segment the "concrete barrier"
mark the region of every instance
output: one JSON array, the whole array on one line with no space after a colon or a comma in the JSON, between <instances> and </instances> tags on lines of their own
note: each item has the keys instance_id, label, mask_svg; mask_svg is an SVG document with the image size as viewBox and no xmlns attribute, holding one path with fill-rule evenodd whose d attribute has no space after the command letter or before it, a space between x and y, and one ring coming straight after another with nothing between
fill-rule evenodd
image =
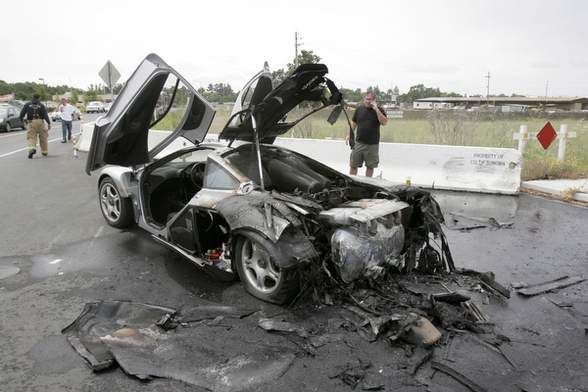
<instances>
[{"instance_id":1,"label":"concrete barrier","mask_svg":"<svg viewBox=\"0 0 588 392\"><path fill-rule=\"evenodd\" d=\"M86 152L89 151L95 124L94 122L86 122L81 125L81 133L76 144L74 146L77 150Z\"/></svg>"},{"instance_id":2,"label":"concrete barrier","mask_svg":"<svg viewBox=\"0 0 588 392\"><path fill-rule=\"evenodd\" d=\"M405 183L409 181L412 185L428 188L503 194L515 194L519 193L521 170L521 155L516 149L502 148L392 143L380 143L380 164L374 174L395 183ZM284 138L278 138L274 144L304 154L344 173L348 173L350 149L343 140ZM88 151L93 131L93 123L87 123L82 126L82 134L79 141L79 151ZM165 138L170 132L152 130L149 135L149 148L153 147ZM182 140L176 140L160 153L158 157L163 156L186 146ZM218 135L208 134L205 141L217 141ZM361 175L364 169L360 169Z\"/></svg>"},{"instance_id":3,"label":"concrete barrier","mask_svg":"<svg viewBox=\"0 0 588 392\"><path fill-rule=\"evenodd\" d=\"M390 143L380 143L380 164L375 174L396 183L405 183L409 180L412 185L428 188L506 194L515 194L519 192L521 169L521 155L516 149L476 147ZM348 173L348 166L350 150L344 140L330 140L278 138L275 144L304 154L320 161L344 173ZM359 169L362 174L364 169Z\"/></svg>"},{"instance_id":4,"label":"concrete barrier","mask_svg":"<svg viewBox=\"0 0 588 392\"><path fill-rule=\"evenodd\" d=\"M94 122L83 123L81 127L81 134L75 146L79 151L88 152L90 147L95 124ZM191 145L186 139L175 139L158 154L157 154L156 158L160 158L173 152ZM170 133L169 131L151 130L148 137L148 148L151 149L165 139ZM210 134L206 136L206 141L215 141L219 138L217 134Z\"/></svg>"}]
</instances>

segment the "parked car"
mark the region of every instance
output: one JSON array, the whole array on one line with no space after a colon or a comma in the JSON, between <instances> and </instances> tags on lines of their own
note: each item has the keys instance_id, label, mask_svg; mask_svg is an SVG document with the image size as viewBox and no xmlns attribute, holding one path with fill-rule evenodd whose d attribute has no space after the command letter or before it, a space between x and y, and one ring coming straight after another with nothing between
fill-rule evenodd
<instances>
[{"instance_id":1,"label":"parked car","mask_svg":"<svg viewBox=\"0 0 588 392\"><path fill-rule=\"evenodd\" d=\"M442 236L440 223L443 219L436 202L424 191L415 188L395 187L385 180L348 176L304 155L273 144L274 139L288 131L305 117L287 121L286 116L299 104L310 103L315 111L334 106L329 118L333 123L344 108L342 97L334 83L325 76L329 70L322 64L303 64L276 87L267 68L252 78L240 92L229 120L219 135L219 142L203 142L214 117L214 108L183 77L156 55L151 54L139 65L106 115L97 120L86 164L87 174L98 170L98 200L101 211L108 225L120 228L135 224L151 234L152 238L218 278L230 280L240 278L249 294L266 301L282 304L291 300L299 293L305 270L325 267L342 282L347 283L361 278L377 276L392 268L412 268L417 259L420 263L436 251L428 245L430 235ZM149 130L156 126L163 116L153 114L164 88L175 97L177 90L189 95L184 115L169 136L156 145L149 142ZM439 259L427 259L431 264L450 256L447 252ZM174 105L171 99L163 115Z\"/></svg>"},{"instance_id":2,"label":"parked car","mask_svg":"<svg viewBox=\"0 0 588 392\"><path fill-rule=\"evenodd\" d=\"M98 101L90 101L86 106L86 113L104 113L107 111L103 103Z\"/></svg>"},{"instance_id":3,"label":"parked car","mask_svg":"<svg viewBox=\"0 0 588 392\"><path fill-rule=\"evenodd\" d=\"M49 115L50 119L54 122L61 121L61 113L57 110L50 112ZM76 110L73 115L73 119L74 121L81 120L81 112L78 110Z\"/></svg>"},{"instance_id":4,"label":"parked car","mask_svg":"<svg viewBox=\"0 0 588 392\"><path fill-rule=\"evenodd\" d=\"M16 128L25 129L25 125L23 121L21 121L19 117L20 111L19 109L13 106L3 104L5 105L0 105L0 130L7 132L9 132Z\"/></svg>"}]
</instances>

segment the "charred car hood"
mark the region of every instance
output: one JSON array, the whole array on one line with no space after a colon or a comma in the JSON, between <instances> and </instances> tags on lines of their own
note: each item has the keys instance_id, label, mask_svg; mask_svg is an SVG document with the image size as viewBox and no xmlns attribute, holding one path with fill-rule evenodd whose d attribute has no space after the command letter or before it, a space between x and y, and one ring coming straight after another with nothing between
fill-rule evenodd
<instances>
[{"instance_id":1,"label":"charred car hood","mask_svg":"<svg viewBox=\"0 0 588 392\"><path fill-rule=\"evenodd\" d=\"M266 69L254 77L241 91L234 106L231 117L219 135L219 139L253 141L253 132L251 116L255 116L259 136L263 143L271 143L275 137L283 134L296 125L297 121L286 121L286 116L296 107L304 102L312 102L319 103L319 107L324 107L341 103L342 97L334 83L324 76L329 72L327 66L323 64L303 64L274 89L271 73Z\"/></svg>"}]
</instances>

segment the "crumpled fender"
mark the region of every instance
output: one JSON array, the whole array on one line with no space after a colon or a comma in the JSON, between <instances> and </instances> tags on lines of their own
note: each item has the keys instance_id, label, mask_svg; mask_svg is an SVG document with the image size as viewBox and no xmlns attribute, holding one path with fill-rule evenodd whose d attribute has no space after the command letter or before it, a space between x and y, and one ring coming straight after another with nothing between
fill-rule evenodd
<instances>
[{"instance_id":1,"label":"crumpled fender","mask_svg":"<svg viewBox=\"0 0 588 392\"><path fill-rule=\"evenodd\" d=\"M240 229L237 233L257 242L266 243L266 246L270 252L270 256L272 260L278 267L286 269L296 266L300 264L309 262L318 258L318 254L312 243L301 231L290 228L284 232L280 239L276 242L272 243L264 236L257 232L245 229Z\"/></svg>"},{"instance_id":2,"label":"crumpled fender","mask_svg":"<svg viewBox=\"0 0 588 392\"><path fill-rule=\"evenodd\" d=\"M289 208L285 203L275 199L268 193L254 191L247 195L235 195L217 202L216 209L224 218L228 224L233 234L240 234L248 236L262 236L273 243L272 249L275 253L275 262L279 267L287 268L316 257L317 253L311 241L305 236L301 230L302 223L298 217L298 213Z\"/></svg>"},{"instance_id":3,"label":"crumpled fender","mask_svg":"<svg viewBox=\"0 0 588 392\"><path fill-rule=\"evenodd\" d=\"M277 242L286 228L291 225L298 228L302 224L297 213L291 209L283 202L274 198L269 194L264 192L254 191L246 195L237 195L226 198L218 202L215 209L224 217L232 230L249 229L259 232L267 237L273 242Z\"/></svg>"}]
</instances>

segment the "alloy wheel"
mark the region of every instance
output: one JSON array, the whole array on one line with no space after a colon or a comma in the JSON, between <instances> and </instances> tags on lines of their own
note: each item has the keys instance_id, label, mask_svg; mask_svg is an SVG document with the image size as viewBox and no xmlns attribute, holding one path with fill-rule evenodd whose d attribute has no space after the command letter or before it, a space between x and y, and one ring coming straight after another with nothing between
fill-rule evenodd
<instances>
[{"instance_id":1,"label":"alloy wheel","mask_svg":"<svg viewBox=\"0 0 588 392\"><path fill-rule=\"evenodd\" d=\"M270 293L276 290L282 277L281 271L273 263L268 252L255 242L246 237L241 243L241 260L247 281L257 290L263 293Z\"/></svg>"},{"instance_id":2,"label":"alloy wheel","mask_svg":"<svg viewBox=\"0 0 588 392\"><path fill-rule=\"evenodd\" d=\"M114 185L107 182L102 185L100 192L100 203L102 211L105 217L111 222L116 222L119 218L121 214L121 199L118 191Z\"/></svg>"}]
</instances>

